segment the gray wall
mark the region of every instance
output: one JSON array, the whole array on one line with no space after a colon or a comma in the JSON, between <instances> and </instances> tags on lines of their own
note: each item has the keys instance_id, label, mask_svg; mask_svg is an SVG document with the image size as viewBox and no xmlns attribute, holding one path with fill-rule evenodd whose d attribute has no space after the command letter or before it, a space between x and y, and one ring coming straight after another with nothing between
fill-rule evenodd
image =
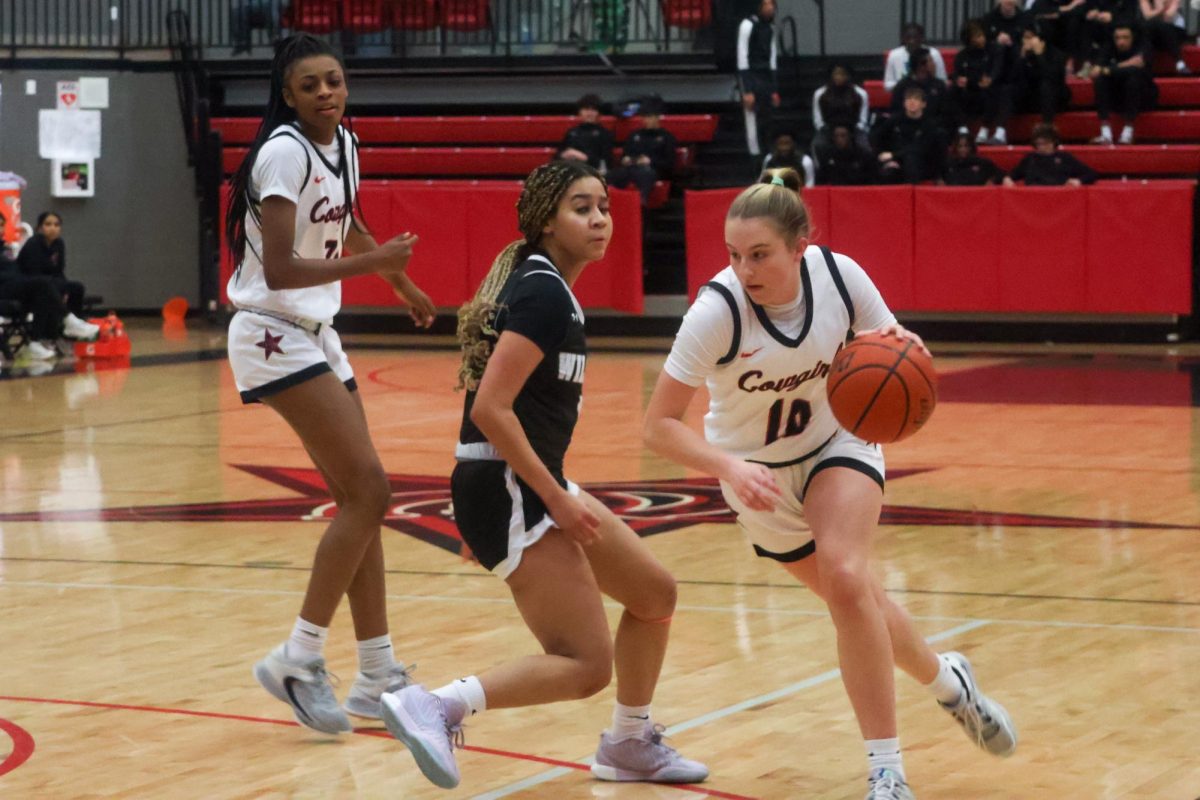
<instances>
[{"instance_id":1,"label":"gray wall","mask_svg":"<svg viewBox=\"0 0 1200 800\"><path fill-rule=\"evenodd\" d=\"M882 52L899 44L900 4L897 0L825 0L826 18L826 42L828 55L858 55ZM817 54L819 44L817 5L811 0L778 0L777 20L791 15L796 20L799 48L801 54Z\"/></svg>"},{"instance_id":2,"label":"gray wall","mask_svg":"<svg viewBox=\"0 0 1200 800\"><path fill-rule=\"evenodd\" d=\"M197 244L198 206L194 191L194 174L188 163L173 79L170 73L109 72L71 67L57 70L24 70L0 73L0 169L21 174L29 183L22 196L22 219L33 225L40 211L53 209L63 214L69 276L84 283L89 293L103 295L107 306L118 308L157 308L172 295L183 295L194 308L199 298ZM50 162L37 156L37 111L55 107L56 80L76 79L81 76L109 77L110 108L102 111L102 157L95 162L96 197L89 198L55 198L50 196ZM31 97L25 94L26 79L37 80L37 93Z\"/></svg>"}]
</instances>

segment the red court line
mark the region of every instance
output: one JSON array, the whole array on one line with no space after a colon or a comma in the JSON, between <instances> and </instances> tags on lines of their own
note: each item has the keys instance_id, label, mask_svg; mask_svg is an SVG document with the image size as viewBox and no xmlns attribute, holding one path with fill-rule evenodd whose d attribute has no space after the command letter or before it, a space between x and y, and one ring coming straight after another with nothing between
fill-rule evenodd
<instances>
[{"instance_id":1,"label":"red court line","mask_svg":"<svg viewBox=\"0 0 1200 800\"><path fill-rule=\"evenodd\" d=\"M0 695L0 701L21 702L77 706L113 710L139 711L299 727L294 721L182 709L47 698L11 696ZM7 731L17 745L12 756L0 765L0 775L15 768L25 761L33 751L33 739L22 729L15 726L7 727L5 720L0 719L0 729ZM469 745L462 748L468 751L578 770L589 771L589 766L574 762L564 761L528 754ZM696 786L679 784L671 787L677 789L728 800L756 800L755 798L707 789ZM391 739L391 734L377 728L356 728L353 733ZM27 749L22 748L27 740Z\"/></svg>"},{"instance_id":2,"label":"red court line","mask_svg":"<svg viewBox=\"0 0 1200 800\"><path fill-rule=\"evenodd\" d=\"M0 728L13 740L13 750L5 760L0 763L0 776L12 771L23 764L33 754L35 747L34 739L28 732L10 721L0 718Z\"/></svg>"}]
</instances>

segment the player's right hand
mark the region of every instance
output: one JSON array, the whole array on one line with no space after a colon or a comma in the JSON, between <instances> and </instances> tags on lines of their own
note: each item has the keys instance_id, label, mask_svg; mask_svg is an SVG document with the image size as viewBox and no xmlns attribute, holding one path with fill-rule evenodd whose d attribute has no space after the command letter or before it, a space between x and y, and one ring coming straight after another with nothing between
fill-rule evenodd
<instances>
[{"instance_id":1,"label":"player's right hand","mask_svg":"<svg viewBox=\"0 0 1200 800\"><path fill-rule=\"evenodd\" d=\"M729 466L720 478L731 486L739 500L752 510L761 511L773 511L777 501L782 495L782 491L776 482L770 469L764 465L736 459L731 459Z\"/></svg>"},{"instance_id":2,"label":"player's right hand","mask_svg":"<svg viewBox=\"0 0 1200 800\"><path fill-rule=\"evenodd\" d=\"M380 272L404 272L413 253L413 248L419 239L417 235L406 232L395 237L380 245L377 251L383 260Z\"/></svg>"},{"instance_id":3,"label":"player's right hand","mask_svg":"<svg viewBox=\"0 0 1200 800\"><path fill-rule=\"evenodd\" d=\"M599 541L599 519L583 502L580 498L564 490L551 501L547 503L547 511L557 527L561 529L569 538L583 546L588 546Z\"/></svg>"}]
</instances>

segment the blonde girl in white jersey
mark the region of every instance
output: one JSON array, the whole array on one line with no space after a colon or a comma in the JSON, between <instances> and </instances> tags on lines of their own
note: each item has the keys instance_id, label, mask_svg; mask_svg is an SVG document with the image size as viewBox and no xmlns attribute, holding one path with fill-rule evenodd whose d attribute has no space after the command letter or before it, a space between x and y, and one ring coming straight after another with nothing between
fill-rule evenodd
<instances>
[{"instance_id":1,"label":"blonde girl in white jersey","mask_svg":"<svg viewBox=\"0 0 1200 800\"><path fill-rule=\"evenodd\" d=\"M925 346L917 336L899 325L864 271L849 258L809 244L808 213L799 197L800 179L793 169L765 174L762 182L740 193L727 214L725 231L731 266L715 277L687 313L646 410L643 439L650 449L678 463L719 478L725 496L758 555L775 560L826 602L836 628L841 675L866 744L869 766L867 799L912 798L904 773L897 731L893 669L896 665L927 687L982 749L1006 757L1016 748L1016 733L1003 707L979 693L966 658L956 653L936 654L919 634L907 612L890 600L870 568L870 544L882 506L884 471L881 449L841 430L829 410L824 389L829 366L848 335L877 331ZM711 398L703 437L682 422L699 385L706 384Z\"/></svg>"},{"instance_id":2,"label":"blonde girl in white jersey","mask_svg":"<svg viewBox=\"0 0 1200 800\"><path fill-rule=\"evenodd\" d=\"M351 367L330 324L340 305L340 279L377 272L393 285L419 326L431 325L435 310L428 297L404 274L417 237L405 234L378 246L363 224L355 201L358 173L353 133L342 127L347 91L343 65L326 44L308 34L297 34L276 44L268 106L253 146L233 179L227 233L237 270L229 282L229 296L239 310L229 325L228 349L235 380L244 402L262 402L280 414L297 433L336 501L338 512L319 543L303 603L289 638L255 666L255 678L276 698L290 705L299 723L327 734L352 730L347 713L378 719L380 693L408 685L406 669L395 661L386 619L384 566L380 530L391 496L389 481L373 445ZM323 648L330 623L343 594L349 598L359 653L359 673L343 708L339 705L326 674Z\"/></svg>"}]
</instances>

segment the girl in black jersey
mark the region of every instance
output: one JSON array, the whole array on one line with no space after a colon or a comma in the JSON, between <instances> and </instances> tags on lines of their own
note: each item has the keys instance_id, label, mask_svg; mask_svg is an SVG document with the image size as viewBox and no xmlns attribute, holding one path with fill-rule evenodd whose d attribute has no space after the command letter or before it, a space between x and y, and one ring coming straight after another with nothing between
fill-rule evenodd
<instances>
[{"instance_id":1,"label":"girl in black jersey","mask_svg":"<svg viewBox=\"0 0 1200 800\"><path fill-rule=\"evenodd\" d=\"M699 782L708 776L704 765L685 759L662 742L662 728L650 720L650 704L664 657L676 596L675 582L636 534L606 507L563 476L562 464L578 415L586 355L583 314L570 288L587 264L602 259L612 231L605 180L584 162L556 161L536 169L527 180L517 205L519 228L525 238L502 251L474 299L460 310L459 336L464 355L460 376L467 395L452 487L456 524L480 563L505 579L525 620L545 651L456 681L431 693L418 685L382 695L382 711L389 730L412 751L425 777L446 789L460 782L452 744L463 718L489 708L517 707L588 697L609 685L615 659L618 687L612 729L603 733L591 772L601 780ZM602 603L602 592L625 606L614 643Z\"/></svg>"}]
</instances>

